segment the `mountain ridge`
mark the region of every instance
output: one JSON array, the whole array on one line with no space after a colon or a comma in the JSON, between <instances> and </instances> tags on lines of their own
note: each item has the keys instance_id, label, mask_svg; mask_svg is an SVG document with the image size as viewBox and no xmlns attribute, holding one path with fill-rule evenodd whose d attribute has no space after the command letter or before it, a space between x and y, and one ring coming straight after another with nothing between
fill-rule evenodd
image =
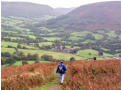
<instances>
[{"instance_id":1,"label":"mountain ridge","mask_svg":"<svg viewBox=\"0 0 121 90\"><path fill-rule=\"evenodd\" d=\"M63 27L64 29L73 30L98 30L96 29L101 30L116 30L120 29L121 23L121 1L115 2L116 1L112 2L114 1L110 2L102 2L86 5L81 6L73 10L67 14L60 17L58 17L55 19L49 20L46 25L47 25L48 28L54 28Z\"/></svg>"},{"instance_id":2,"label":"mountain ridge","mask_svg":"<svg viewBox=\"0 0 121 90\"><path fill-rule=\"evenodd\" d=\"M2 11L1 15L3 16L7 16L5 17L9 16L13 16L24 17L39 17L45 15L55 16L59 16L65 14L66 14L72 10L74 8L53 8L47 5L39 4L28 2L1 2L1 13Z\"/></svg>"}]
</instances>

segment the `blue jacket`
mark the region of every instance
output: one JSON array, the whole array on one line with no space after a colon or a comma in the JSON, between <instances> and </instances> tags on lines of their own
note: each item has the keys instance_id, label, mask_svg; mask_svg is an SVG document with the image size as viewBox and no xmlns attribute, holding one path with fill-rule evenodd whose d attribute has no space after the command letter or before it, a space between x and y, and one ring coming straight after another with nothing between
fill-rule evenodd
<instances>
[{"instance_id":1,"label":"blue jacket","mask_svg":"<svg viewBox=\"0 0 121 90\"><path fill-rule=\"evenodd\" d=\"M65 71L59 74L65 74L67 70L66 66L63 64L59 64L56 70L56 74L57 73L60 65L63 65L63 67Z\"/></svg>"}]
</instances>

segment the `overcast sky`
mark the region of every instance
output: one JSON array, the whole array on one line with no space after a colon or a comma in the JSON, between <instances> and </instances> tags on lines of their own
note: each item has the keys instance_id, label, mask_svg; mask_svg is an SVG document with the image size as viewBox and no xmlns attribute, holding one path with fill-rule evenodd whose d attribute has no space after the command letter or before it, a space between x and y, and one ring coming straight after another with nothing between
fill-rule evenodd
<instances>
[{"instance_id":1,"label":"overcast sky","mask_svg":"<svg viewBox=\"0 0 121 90\"><path fill-rule=\"evenodd\" d=\"M48 5L54 8L61 7L69 8L70 7L76 7L87 4L92 3L106 1L121 1L121 0L1 0L4 1L11 1L24 2L30 2L42 4Z\"/></svg>"}]
</instances>

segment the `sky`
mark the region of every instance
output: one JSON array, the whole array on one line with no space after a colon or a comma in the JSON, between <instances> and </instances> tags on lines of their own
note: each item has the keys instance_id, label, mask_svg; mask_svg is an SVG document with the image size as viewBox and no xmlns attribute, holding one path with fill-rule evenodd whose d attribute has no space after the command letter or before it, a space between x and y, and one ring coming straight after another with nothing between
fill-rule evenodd
<instances>
[{"instance_id":1,"label":"sky","mask_svg":"<svg viewBox=\"0 0 121 90\"><path fill-rule=\"evenodd\" d=\"M8 1L21 2L30 2L42 4L48 5L54 8L61 7L68 8L73 7L77 7L83 5L97 2L110 1L121 1L121 0L0 0L3 1Z\"/></svg>"}]
</instances>

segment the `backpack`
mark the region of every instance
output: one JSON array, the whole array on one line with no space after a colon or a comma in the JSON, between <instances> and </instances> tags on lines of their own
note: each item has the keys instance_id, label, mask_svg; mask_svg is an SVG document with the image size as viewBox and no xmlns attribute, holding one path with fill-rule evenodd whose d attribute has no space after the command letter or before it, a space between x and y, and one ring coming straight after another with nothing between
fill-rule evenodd
<instances>
[{"instance_id":1,"label":"backpack","mask_svg":"<svg viewBox=\"0 0 121 90\"><path fill-rule=\"evenodd\" d=\"M58 72L61 73L65 71L64 67L62 66L64 65L60 65L58 69Z\"/></svg>"}]
</instances>

